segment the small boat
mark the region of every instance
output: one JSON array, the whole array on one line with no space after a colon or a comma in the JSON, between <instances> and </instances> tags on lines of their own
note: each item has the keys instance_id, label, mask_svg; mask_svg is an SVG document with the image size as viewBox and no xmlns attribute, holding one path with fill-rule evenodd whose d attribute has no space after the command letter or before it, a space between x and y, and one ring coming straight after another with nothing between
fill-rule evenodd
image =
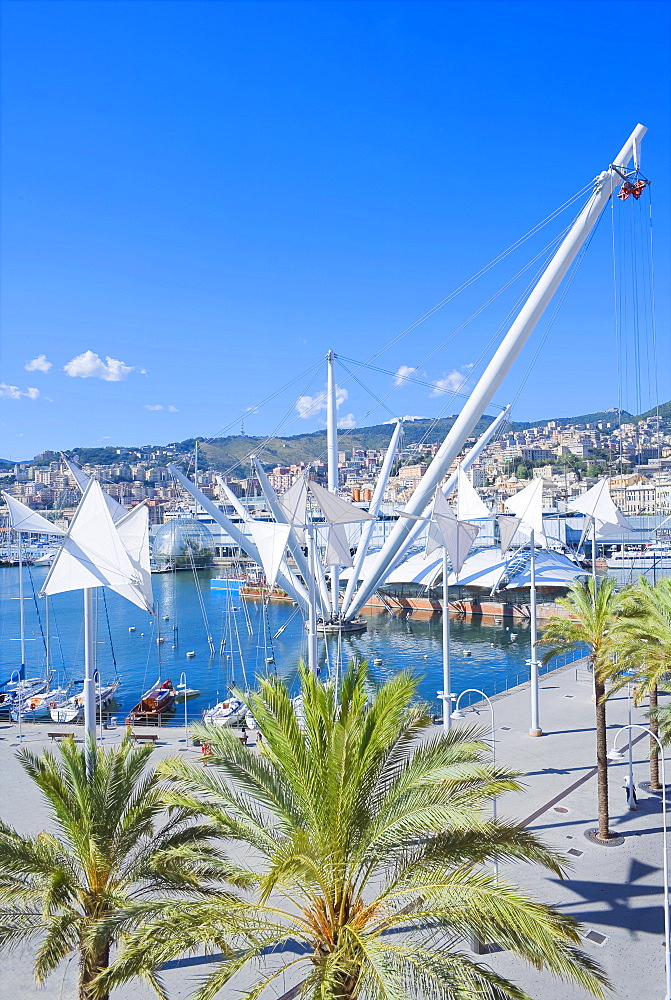
<instances>
[{"instance_id":1,"label":"small boat","mask_svg":"<svg viewBox=\"0 0 671 1000\"><path fill-rule=\"evenodd\" d=\"M165 639L162 637L157 637L156 642L160 644L161 644L165 642Z\"/></svg>"},{"instance_id":2,"label":"small boat","mask_svg":"<svg viewBox=\"0 0 671 1000\"><path fill-rule=\"evenodd\" d=\"M84 697L83 691L65 700L60 704L56 703L49 706L50 716L53 721L61 724L79 722L84 716ZM119 682L116 681L109 685L96 685L96 712L100 711L106 707L115 695Z\"/></svg>"},{"instance_id":3,"label":"small boat","mask_svg":"<svg viewBox=\"0 0 671 1000\"><path fill-rule=\"evenodd\" d=\"M129 627L128 629L129 633L135 632L136 631L136 627Z\"/></svg>"},{"instance_id":4,"label":"small boat","mask_svg":"<svg viewBox=\"0 0 671 1000\"><path fill-rule=\"evenodd\" d=\"M186 657L189 658L194 658L196 654L195 655L195 651L190 651L186 652Z\"/></svg>"},{"instance_id":5,"label":"small boat","mask_svg":"<svg viewBox=\"0 0 671 1000\"><path fill-rule=\"evenodd\" d=\"M64 704L68 696L68 688L57 688L44 693L33 696L23 700L11 709L11 717L13 721L19 721L19 715L23 721L42 717L48 715L50 709Z\"/></svg>"},{"instance_id":6,"label":"small boat","mask_svg":"<svg viewBox=\"0 0 671 1000\"><path fill-rule=\"evenodd\" d=\"M212 708L203 711L203 720L205 724L219 726L232 726L245 717L247 710L246 705L240 700L234 696L220 702Z\"/></svg>"},{"instance_id":7,"label":"small boat","mask_svg":"<svg viewBox=\"0 0 671 1000\"><path fill-rule=\"evenodd\" d=\"M177 692L170 679L163 681L159 678L152 688L145 692L140 701L131 711L128 716L127 723L158 719L159 716L173 708L177 697Z\"/></svg>"},{"instance_id":8,"label":"small boat","mask_svg":"<svg viewBox=\"0 0 671 1000\"><path fill-rule=\"evenodd\" d=\"M169 621L169 616L165 615L164 615L162 619L164 621Z\"/></svg>"},{"instance_id":9,"label":"small boat","mask_svg":"<svg viewBox=\"0 0 671 1000\"><path fill-rule=\"evenodd\" d=\"M178 684L174 690L177 692L176 701L181 702L200 696L200 690L186 687Z\"/></svg>"},{"instance_id":10,"label":"small boat","mask_svg":"<svg viewBox=\"0 0 671 1000\"><path fill-rule=\"evenodd\" d=\"M0 694L0 711L11 710L18 702L22 702L38 694L42 693L47 686L47 679L35 677L14 682L8 683Z\"/></svg>"}]
</instances>

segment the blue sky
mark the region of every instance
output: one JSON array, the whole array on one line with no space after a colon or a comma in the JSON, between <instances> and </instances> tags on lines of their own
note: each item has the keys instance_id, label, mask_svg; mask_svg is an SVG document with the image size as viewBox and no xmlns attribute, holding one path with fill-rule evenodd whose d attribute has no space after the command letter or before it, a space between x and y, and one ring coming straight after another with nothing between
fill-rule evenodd
<instances>
[{"instance_id":1,"label":"blue sky","mask_svg":"<svg viewBox=\"0 0 671 1000\"><path fill-rule=\"evenodd\" d=\"M397 415L433 416L460 406L445 389L472 383L533 268L456 336L454 332L571 221L570 209L453 301L392 346L383 349L448 294L576 193L608 164L639 120L648 126L641 166L654 183L637 206L630 200L607 210L551 328L542 322L497 397L499 405L513 399L518 420L569 414L619 404L635 412L671 397L669 346L669 5L665 3L420 2L396 3L4 2L2 37L2 342L0 360L0 457L26 458L46 448L160 442L230 431L297 433L322 427L323 356L329 348L348 360L340 369L342 424L378 423ZM650 303L649 210L653 221L657 342L655 354ZM614 307L613 245L615 241L618 305ZM376 355L377 372L355 366ZM412 382L392 378L413 368Z\"/></svg>"}]
</instances>

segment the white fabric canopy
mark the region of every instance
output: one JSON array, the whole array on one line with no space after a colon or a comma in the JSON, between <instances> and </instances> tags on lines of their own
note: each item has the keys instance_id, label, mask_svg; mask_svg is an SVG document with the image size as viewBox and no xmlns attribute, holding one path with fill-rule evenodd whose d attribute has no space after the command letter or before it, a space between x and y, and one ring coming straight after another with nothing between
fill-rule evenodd
<instances>
[{"instance_id":1,"label":"white fabric canopy","mask_svg":"<svg viewBox=\"0 0 671 1000\"><path fill-rule=\"evenodd\" d=\"M123 594L137 606L147 610L146 602L142 593L143 583L141 573L135 569L118 532L105 501L105 495L97 481L91 480L88 485L60 549L51 567L42 592L47 595L100 586L106 586L112 588L129 587Z\"/></svg>"},{"instance_id":2,"label":"white fabric canopy","mask_svg":"<svg viewBox=\"0 0 671 1000\"><path fill-rule=\"evenodd\" d=\"M498 547L476 549L467 556L458 577L452 572L448 578L449 586L458 585L496 591L510 563L501 557ZM391 584L413 584L429 587L434 586L442 572L442 558L435 556L427 557L423 552L412 556L395 568L384 583ZM541 550L536 552L536 582L539 587L565 586L578 576L584 575L585 571L559 552ZM530 570L528 562L507 583L507 588L526 588L530 586Z\"/></svg>"},{"instance_id":3,"label":"white fabric canopy","mask_svg":"<svg viewBox=\"0 0 671 1000\"><path fill-rule=\"evenodd\" d=\"M447 551L454 573L458 576L475 538L479 532L479 528L466 522L459 521L452 511L446 498L440 488L436 492L433 508L433 523L430 527L427 538L426 555L430 555L436 547L436 541L440 538L439 542Z\"/></svg>"},{"instance_id":4,"label":"white fabric canopy","mask_svg":"<svg viewBox=\"0 0 671 1000\"><path fill-rule=\"evenodd\" d=\"M1 492L8 506L10 518L10 525L15 531L57 535L65 535L65 531L47 520L43 516L4 491Z\"/></svg>"},{"instance_id":5,"label":"white fabric canopy","mask_svg":"<svg viewBox=\"0 0 671 1000\"><path fill-rule=\"evenodd\" d=\"M246 524L258 551L262 564L268 587L272 588L275 584L278 572L283 559L287 542L291 529L291 525L250 519Z\"/></svg>"},{"instance_id":6,"label":"white fabric canopy","mask_svg":"<svg viewBox=\"0 0 671 1000\"><path fill-rule=\"evenodd\" d=\"M535 554L535 582L537 587L561 586L570 584L576 577L585 575L586 571L578 566L564 555L555 551L542 551ZM508 589L521 588L528 588L531 584L531 574L529 561L522 570L511 577L506 585Z\"/></svg>"},{"instance_id":7,"label":"white fabric canopy","mask_svg":"<svg viewBox=\"0 0 671 1000\"><path fill-rule=\"evenodd\" d=\"M336 524L330 526L328 530L328 539L326 555L326 562L327 566L352 567L353 563L349 542L344 524Z\"/></svg>"},{"instance_id":8,"label":"white fabric canopy","mask_svg":"<svg viewBox=\"0 0 671 1000\"><path fill-rule=\"evenodd\" d=\"M238 515L246 523L250 518L249 512L247 511L222 477L218 476L216 477L220 488L224 493L229 503L231 504Z\"/></svg>"},{"instance_id":9,"label":"white fabric canopy","mask_svg":"<svg viewBox=\"0 0 671 1000\"><path fill-rule=\"evenodd\" d=\"M291 487L278 497L278 503L285 513L288 519L288 523L297 528L304 528L306 521L307 485L305 477L301 476Z\"/></svg>"},{"instance_id":10,"label":"white fabric canopy","mask_svg":"<svg viewBox=\"0 0 671 1000\"><path fill-rule=\"evenodd\" d=\"M499 516L497 520L499 528L500 540L500 550L502 558L506 554L519 527L521 522L520 518L512 516Z\"/></svg>"},{"instance_id":11,"label":"white fabric canopy","mask_svg":"<svg viewBox=\"0 0 671 1000\"><path fill-rule=\"evenodd\" d=\"M456 516L459 521L465 521L476 519L489 518L490 514L489 510L473 486L460 464L457 471L457 505Z\"/></svg>"},{"instance_id":12,"label":"white fabric canopy","mask_svg":"<svg viewBox=\"0 0 671 1000\"><path fill-rule=\"evenodd\" d=\"M63 459L70 473L83 493L86 489L91 479L88 475L81 470L75 463L67 459L63 455ZM114 522L121 520L128 513L127 509L107 493L103 491L106 505Z\"/></svg>"},{"instance_id":13,"label":"white fabric canopy","mask_svg":"<svg viewBox=\"0 0 671 1000\"><path fill-rule=\"evenodd\" d=\"M149 539L149 515L145 502L130 510L116 525L117 532L129 557L131 564L138 575L140 582L111 587L116 592L142 607L136 597L144 602L144 607L150 614L154 614L154 606L150 562ZM131 588L135 597L128 592Z\"/></svg>"},{"instance_id":14,"label":"white fabric canopy","mask_svg":"<svg viewBox=\"0 0 671 1000\"><path fill-rule=\"evenodd\" d=\"M505 506L528 527L534 531L539 541L543 533L542 502L543 479L539 476L514 496L505 501Z\"/></svg>"},{"instance_id":15,"label":"white fabric canopy","mask_svg":"<svg viewBox=\"0 0 671 1000\"><path fill-rule=\"evenodd\" d=\"M568 502L566 507L570 510L585 514L596 521L597 529L601 529L605 525L611 526L616 525L627 530L631 530L629 523L616 506L610 494L609 483L609 477L604 477L582 495Z\"/></svg>"},{"instance_id":16,"label":"white fabric canopy","mask_svg":"<svg viewBox=\"0 0 671 1000\"><path fill-rule=\"evenodd\" d=\"M327 522L331 525L361 522L370 520L374 517L368 512L346 501L315 483L311 482L308 485L312 494L317 501Z\"/></svg>"}]
</instances>

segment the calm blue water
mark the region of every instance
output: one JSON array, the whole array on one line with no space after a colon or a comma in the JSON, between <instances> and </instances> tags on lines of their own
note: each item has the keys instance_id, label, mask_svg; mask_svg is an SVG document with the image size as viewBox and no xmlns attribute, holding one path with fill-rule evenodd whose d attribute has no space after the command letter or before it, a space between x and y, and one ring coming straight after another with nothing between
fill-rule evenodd
<instances>
[{"instance_id":1,"label":"calm blue water","mask_svg":"<svg viewBox=\"0 0 671 1000\"><path fill-rule=\"evenodd\" d=\"M197 582L189 572L153 576L154 595L159 605L159 623L110 591L99 590L96 598L98 669L104 683L118 674L121 681L114 710L122 717L159 675L177 682L184 671L188 686L201 690L201 696L188 703L189 718L199 717L203 709L223 697L232 678L241 686L266 670L266 658L274 655L276 672L290 681L295 678L298 659L307 655L303 618L292 605L275 603L264 608L258 600L245 602L252 634L248 630L242 599L233 602L223 591L210 590L209 581L214 572L200 571ZM440 615L430 618L394 619L386 612L368 614L369 632L342 640L341 659L345 662L353 657L368 658L374 676L381 680L402 668L410 668L421 677L420 695L433 702L442 684L442 644ZM529 638L526 626L500 626L452 619L452 688L455 693L472 686L491 694L528 678ZM59 679L81 679L83 672L82 592L57 595L51 600L51 660ZM18 569L1 568L0 577L0 682L20 666ZM24 568L27 676L41 675L45 667L45 601L34 598L47 574L44 568ZM328 639L328 653L331 664L338 658L338 639ZM326 663L326 642L320 638L320 659ZM206 637L211 634L216 652L212 656ZM183 708L178 710L176 721L184 721ZM195 651L195 658L186 658L186 651ZM157 644L158 628L165 641Z\"/></svg>"}]
</instances>

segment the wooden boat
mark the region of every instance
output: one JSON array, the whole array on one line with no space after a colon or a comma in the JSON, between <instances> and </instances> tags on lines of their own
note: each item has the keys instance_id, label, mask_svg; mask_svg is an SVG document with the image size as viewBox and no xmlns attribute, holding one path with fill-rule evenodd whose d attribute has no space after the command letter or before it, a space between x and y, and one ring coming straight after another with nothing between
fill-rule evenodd
<instances>
[{"instance_id":1,"label":"wooden boat","mask_svg":"<svg viewBox=\"0 0 671 1000\"><path fill-rule=\"evenodd\" d=\"M159 678L155 684L143 695L140 701L131 711L126 721L127 725L133 722L157 720L160 716L173 708L177 697L177 693L170 679L163 681Z\"/></svg>"}]
</instances>

